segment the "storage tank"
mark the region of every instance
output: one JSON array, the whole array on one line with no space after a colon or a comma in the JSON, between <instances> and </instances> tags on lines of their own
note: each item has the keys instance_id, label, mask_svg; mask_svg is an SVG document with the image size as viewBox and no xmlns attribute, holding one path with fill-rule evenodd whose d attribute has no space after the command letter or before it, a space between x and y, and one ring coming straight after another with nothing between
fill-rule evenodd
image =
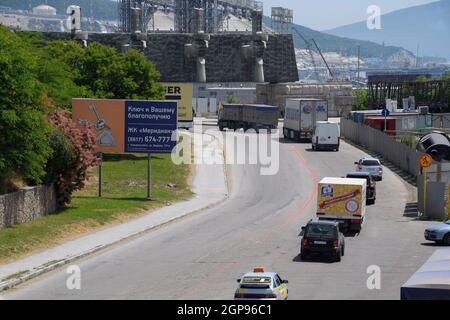
<instances>
[{"instance_id":1,"label":"storage tank","mask_svg":"<svg viewBox=\"0 0 450 320\"><path fill-rule=\"evenodd\" d=\"M435 161L440 161L444 159L450 161L450 143L449 139L446 134L439 132L435 132L428 134L421 138L418 143L417 148L418 150L426 153L432 156Z\"/></svg>"},{"instance_id":2,"label":"storage tank","mask_svg":"<svg viewBox=\"0 0 450 320\"><path fill-rule=\"evenodd\" d=\"M32 11L34 15L47 16L56 16L57 12L55 8L47 5L40 5L38 6L33 8Z\"/></svg>"}]
</instances>

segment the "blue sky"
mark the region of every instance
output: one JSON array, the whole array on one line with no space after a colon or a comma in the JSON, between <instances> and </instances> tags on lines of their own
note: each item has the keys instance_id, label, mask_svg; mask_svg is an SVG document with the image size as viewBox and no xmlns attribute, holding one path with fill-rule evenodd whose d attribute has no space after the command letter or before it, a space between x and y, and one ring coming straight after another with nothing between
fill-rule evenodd
<instances>
[{"instance_id":1,"label":"blue sky","mask_svg":"<svg viewBox=\"0 0 450 320\"><path fill-rule=\"evenodd\" d=\"M335 27L361 21L366 20L367 16L366 11L369 5L378 5L381 9L382 14L404 8L429 3L437 0L263 0L264 6L264 13L270 17L271 6L279 6L294 9L294 22L309 27L316 30L324 30L331 29Z\"/></svg>"}]
</instances>

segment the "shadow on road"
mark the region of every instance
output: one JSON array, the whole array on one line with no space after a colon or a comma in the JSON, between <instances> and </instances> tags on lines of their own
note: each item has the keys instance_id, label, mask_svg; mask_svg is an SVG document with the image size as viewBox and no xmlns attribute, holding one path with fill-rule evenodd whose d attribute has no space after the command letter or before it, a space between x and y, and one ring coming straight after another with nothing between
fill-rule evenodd
<instances>
[{"instance_id":1,"label":"shadow on road","mask_svg":"<svg viewBox=\"0 0 450 320\"><path fill-rule=\"evenodd\" d=\"M311 143L311 140L305 139L297 140L293 140L282 137L279 138L279 143L286 144L306 144Z\"/></svg>"},{"instance_id":2,"label":"shadow on road","mask_svg":"<svg viewBox=\"0 0 450 320\"><path fill-rule=\"evenodd\" d=\"M420 244L423 246L430 247L443 248L447 248L449 247L445 245L445 244L433 242L427 242L425 244L425 242Z\"/></svg>"},{"instance_id":3,"label":"shadow on road","mask_svg":"<svg viewBox=\"0 0 450 320\"><path fill-rule=\"evenodd\" d=\"M335 262L332 257L316 254L318 255L310 255L307 259L306 261L301 259L301 257L299 253L296 257L294 257L292 261L294 262L305 263L325 263L330 264Z\"/></svg>"}]
</instances>

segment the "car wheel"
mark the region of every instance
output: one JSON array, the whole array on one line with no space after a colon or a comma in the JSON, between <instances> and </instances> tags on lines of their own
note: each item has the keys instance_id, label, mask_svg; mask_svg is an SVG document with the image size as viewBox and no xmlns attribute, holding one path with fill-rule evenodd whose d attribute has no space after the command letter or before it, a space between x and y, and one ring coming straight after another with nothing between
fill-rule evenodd
<instances>
[{"instance_id":1,"label":"car wheel","mask_svg":"<svg viewBox=\"0 0 450 320\"><path fill-rule=\"evenodd\" d=\"M450 246L450 233L449 233L445 235L443 239L443 244L447 246Z\"/></svg>"},{"instance_id":2,"label":"car wheel","mask_svg":"<svg viewBox=\"0 0 450 320\"><path fill-rule=\"evenodd\" d=\"M339 250L336 255L335 261L338 262L342 261L341 260L342 254L341 250Z\"/></svg>"},{"instance_id":3,"label":"car wheel","mask_svg":"<svg viewBox=\"0 0 450 320\"><path fill-rule=\"evenodd\" d=\"M306 261L307 259L307 254L303 252L301 252L300 256L302 261Z\"/></svg>"},{"instance_id":4,"label":"car wheel","mask_svg":"<svg viewBox=\"0 0 450 320\"><path fill-rule=\"evenodd\" d=\"M342 254L343 257L345 254L345 246L343 246L341 250Z\"/></svg>"}]
</instances>

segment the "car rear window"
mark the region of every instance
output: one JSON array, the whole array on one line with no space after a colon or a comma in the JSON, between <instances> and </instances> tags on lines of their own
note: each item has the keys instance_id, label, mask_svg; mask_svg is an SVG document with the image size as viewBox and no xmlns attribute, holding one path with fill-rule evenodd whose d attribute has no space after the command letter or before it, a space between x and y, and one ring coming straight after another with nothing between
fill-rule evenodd
<instances>
[{"instance_id":1,"label":"car rear window","mask_svg":"<svg viewBox=\"0 0 450 320\"><path fill-rule=\"evenodd\" d=\"M240 286L242 288L250 288L265 289L270 288L271 281L271 277L244 277Z\"/></svg>"},{"instance_id":2,"label":"car rear window","mask_svg":"<svg viewBox=\"0 0 450 320\"><path fill-rule=\"evenodd\" d=\"M378 160L363 160L361 164L365 166L379 166L380 164Z\"/></svg>"},{"instance_id":3,"label":"car rear window","mask_svg":"<svg viewBox=\"0 0 450 320\"><path fill-rule=\"evenodd\" d=\"M366 181L369 185L370 181L370 176L354 175L347 175L347 178L356 179L366 179Z\"/></svg>"},{"instance_id":4,"label":"car rear window","mask_svg":"<svg viewBox=\"0 0 450 320\"><path fill-rule=\"evenodd\" d=\"M328 238L333 239L337 237L336 231L336 227L334 225L326 224L312 224L307 227L305 234L306 237L313 237Z\"/></svg>"}]
</instances>

